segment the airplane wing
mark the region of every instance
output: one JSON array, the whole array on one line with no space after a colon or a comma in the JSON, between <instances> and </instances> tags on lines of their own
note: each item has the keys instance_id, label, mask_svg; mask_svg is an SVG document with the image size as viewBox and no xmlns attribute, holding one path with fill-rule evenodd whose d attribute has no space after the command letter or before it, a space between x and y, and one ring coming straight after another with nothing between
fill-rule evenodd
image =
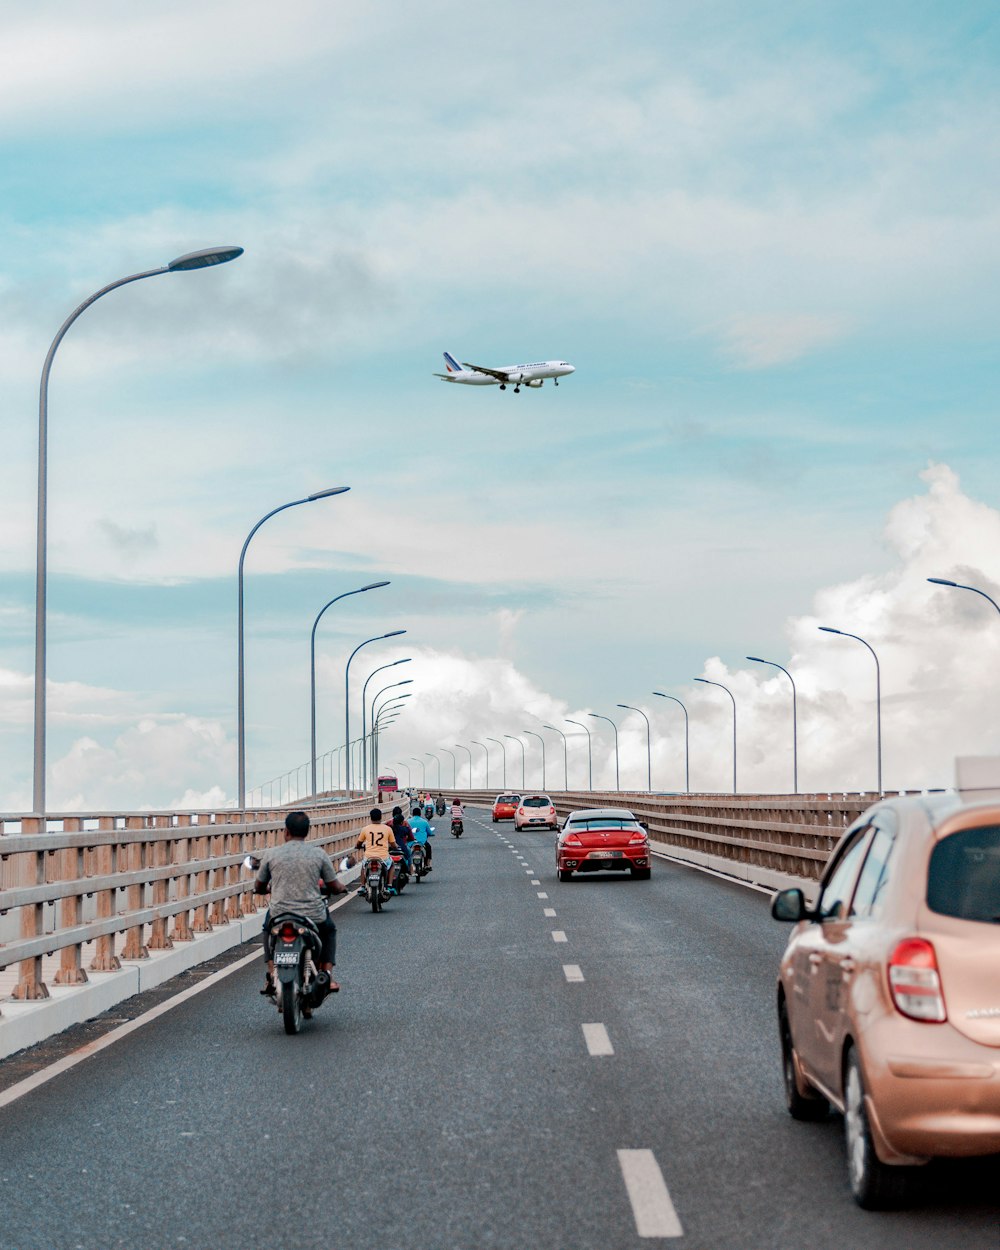
<instances>
[{"instance_id":1,"label":"airplane wing","mask_svg":"<svg viewBox=\"0 0 1000 1250\"><path fill-rule=\"evenodd\" d=\"M493 377L502 382L506 382L510 381L510 374L504 371L476 365L471 364L467 362L463 362L464 368L474 370Z\"/></svg>"}]
</instances>

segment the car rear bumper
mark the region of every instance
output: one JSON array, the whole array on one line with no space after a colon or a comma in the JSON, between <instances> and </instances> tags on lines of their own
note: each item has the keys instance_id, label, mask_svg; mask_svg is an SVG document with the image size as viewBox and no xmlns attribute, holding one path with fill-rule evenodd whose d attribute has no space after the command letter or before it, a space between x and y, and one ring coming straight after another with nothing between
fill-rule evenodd
<instances>
[{"instance_id":1,"label":"car rear bumper","mask_svg":"<svg viewBox=\"0 0 1000 1250\"><path fill-rule=\"evenodd\" d=\"M623 848L620 857L606 858L591 850L561 851L557 853L557 868L561 870L579 872L610 871L620 871L633 868L649 869L651 860L648 848Z\"/></svg>"},{"instance_id":2,"label":"car rear bumper","mask_svg":"<svg viewBox=\"0 0 1000 1250\"><path fill-rule=\"evenodd\" d=\"M1000 1054L996 1049L972 1042L947 1025L907 1026L906 1033L920 1028L922 1046L887 1047L878 1061L873 1062L870 1047L863 1048L862 1057L873 1125L888 1151L898 1155L922 1157L968 1157L1000 1153Z\"/></svg>"}]
</instances>

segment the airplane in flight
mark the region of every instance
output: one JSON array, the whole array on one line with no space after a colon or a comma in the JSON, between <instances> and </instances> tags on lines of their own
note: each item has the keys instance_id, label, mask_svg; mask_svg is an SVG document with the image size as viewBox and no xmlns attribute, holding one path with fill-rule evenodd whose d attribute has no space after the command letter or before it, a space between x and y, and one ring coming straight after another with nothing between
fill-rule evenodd
<instances>
[{"instance_id":1,"label":"airplane in flight","mask_svg":"<svg viewBox=\"0 0 1000 1250\"><path fill-rule=\"evenodd\" d=\"M465 363L461 365L451 353L445 351L443 355L448 373L433 375L449 382L477 386L497 385L504 391L508 384L513 384L515 394L519 392L522 385L532 388L541 388L545 379L551 379L557 387L558 379L575 372L575 367L564 361L547 361L493 368Z\"/></svg>"}]
</instances>

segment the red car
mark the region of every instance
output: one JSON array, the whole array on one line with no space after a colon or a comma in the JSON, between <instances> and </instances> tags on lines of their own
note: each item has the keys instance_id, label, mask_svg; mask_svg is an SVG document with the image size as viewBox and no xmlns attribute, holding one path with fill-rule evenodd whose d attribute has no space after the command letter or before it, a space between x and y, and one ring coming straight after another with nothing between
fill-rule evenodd
<instances>
[{"instance_id":1,"label":"red car","mask_svg":"<svg viewBox=\"0 0 1000 1250\"><path fill-rule=\"evenodd\" d=\"M556 864L559 881L569 881L574 872L615 871L630 871L632 876L639 879L649 879L651 860L647 829L629 811L622 809L585 809L573 812L568 816L558 836L556 847Z\"/></svg>"},{"instance_id":2,"label":"red car","mask_svg":"<svg viewBox=\"0 0 1000 1250\"><path fill-rule=\"evenodd\" d=\"M492 810L492 820L495 824L500 820L513 819L517 807L520 802L520 795L507 793L498 795L494 802Z\"/></svg>"}]
</instances>

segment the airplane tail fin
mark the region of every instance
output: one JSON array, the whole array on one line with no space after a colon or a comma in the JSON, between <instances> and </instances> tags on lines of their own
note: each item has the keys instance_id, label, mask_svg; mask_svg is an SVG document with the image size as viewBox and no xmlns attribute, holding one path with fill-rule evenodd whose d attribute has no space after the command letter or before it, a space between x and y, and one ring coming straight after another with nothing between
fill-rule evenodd
<instances>
[{"instance_id":1,"label":"airplane tail fin","mask_svg":"<svg viewBox=\"0 0 1000 1250\"><path fill-rule=\"evenodd\" d=\"M457 361L447 350L443 354L447 369L449 373L456 373L463 372L462 366Z\"/></svg>"}]
</instances>

